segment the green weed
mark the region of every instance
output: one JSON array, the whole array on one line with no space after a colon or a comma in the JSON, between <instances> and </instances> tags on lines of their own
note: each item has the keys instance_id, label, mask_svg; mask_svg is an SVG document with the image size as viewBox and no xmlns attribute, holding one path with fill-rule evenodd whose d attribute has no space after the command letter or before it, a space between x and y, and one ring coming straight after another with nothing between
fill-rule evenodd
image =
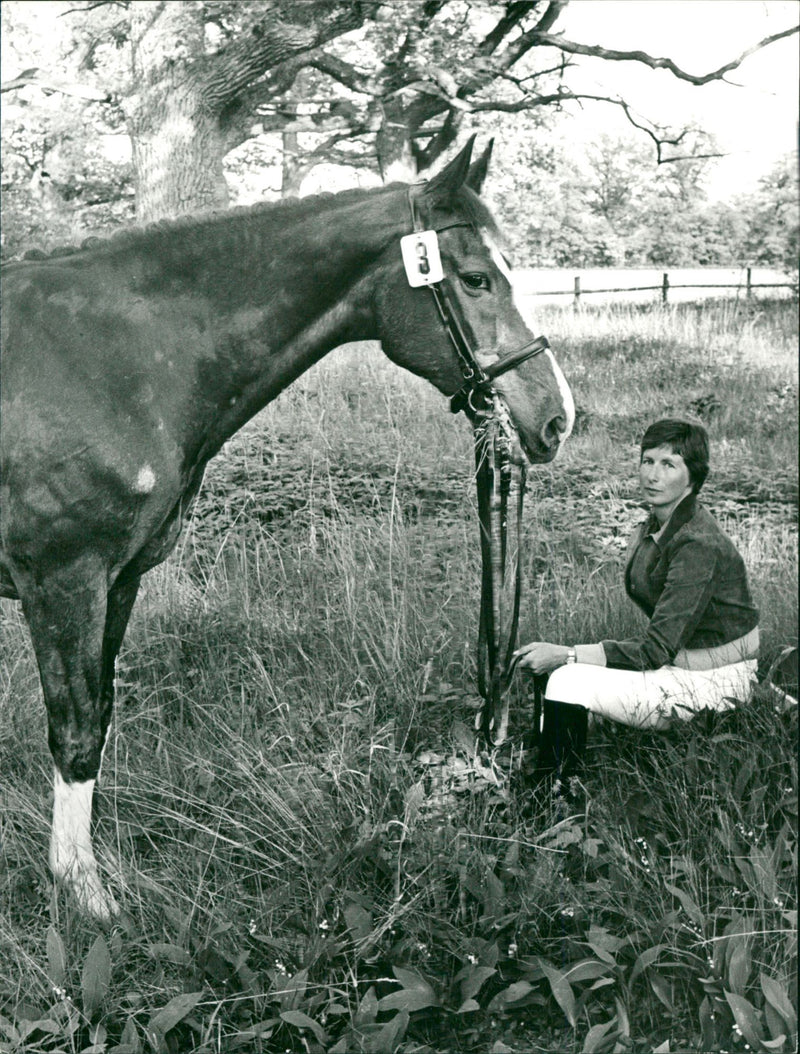
<instances>
[{"instance_id":1,"label":"green weed","mask_svg":"<svg viewBox=\"0 0 800 1054\"><path fill-rule=\"evenodd\" d=\"M793 1051L796 1047L797 713L765 686L747 707L655 734L602 724L592 732L581 815L525 789L532 704L527 683L515 683L510 742L499 752L481 750L473 732L479 563L469 430L428 387L390 367L372 346L354 346L328 357L279 398L213 461L191 523L171 560L147 577L120 660L115 722L96 799L95 843L107 878L125 912L118 926L100 935L52 885L46 866L51 770L35 666L19 609L4 603L0 625L0 1051L37 1052L402 1051ZM523 639L593 640L634 631L639 618L624 598L621 578L624 538L642 515L633 483L637 441L645 422L669 413L700 414L709 424L715 456L705 498L745 554L762 617L764 664L797 635L797 385L792 305L732 303L702 307L549 311L542 322L574 386L579 411L577 432L555 465L532 470L525 522Z\"/></svg>"}]
</instances>

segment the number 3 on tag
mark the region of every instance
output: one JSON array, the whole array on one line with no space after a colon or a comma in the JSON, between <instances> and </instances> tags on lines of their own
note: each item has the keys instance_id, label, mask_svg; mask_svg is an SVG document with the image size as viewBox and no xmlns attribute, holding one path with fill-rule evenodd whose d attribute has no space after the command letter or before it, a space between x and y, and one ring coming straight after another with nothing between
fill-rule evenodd
<instances>
[{"instance_id":1,"label":"number 3 on tag","mask_svg":"<svg viewBox=\"0 0 800 1054\"><path fill-rule=\"evenodd\" d=\"M403 260L408 281L411 287L418 287L440 282L444 277L439 250L437 232L432 230L418 232L402 237L400 241Z\"/></svg>"}]
</instances>

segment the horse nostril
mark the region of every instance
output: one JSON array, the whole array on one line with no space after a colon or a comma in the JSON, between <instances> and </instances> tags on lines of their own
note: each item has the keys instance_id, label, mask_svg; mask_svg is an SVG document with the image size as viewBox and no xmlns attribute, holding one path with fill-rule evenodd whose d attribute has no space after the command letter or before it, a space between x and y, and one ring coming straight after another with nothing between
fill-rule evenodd
<instances>
[{"instance_id":1,"label":"horse nostril","mask_svg":"<svg viewBox=\"0 0 800 1054\"><path fill-rule=\"evenodd\" d=\"M549 420L542 430L541 437L544 444L548 449L559 442L561 436L567 431L568 425L566 417L560 414Z\"/></svg>"}]
</instances>

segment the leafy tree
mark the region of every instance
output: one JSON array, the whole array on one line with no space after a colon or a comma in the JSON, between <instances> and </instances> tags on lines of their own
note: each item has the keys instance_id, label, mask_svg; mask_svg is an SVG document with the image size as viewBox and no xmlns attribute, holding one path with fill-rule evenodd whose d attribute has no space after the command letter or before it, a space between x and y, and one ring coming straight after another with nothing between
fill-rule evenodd
<instances>
[{"instance_id":1,"label":"leafy tree","mask_svg":"<svg viewBox=\"0 0 800 1054\"><path fill-rule=\"evenodd\" d=\"M3 68L48 57L53 68L63 71L58 75L30 67L8 87L2 106L3 133L2 172L4 253L32 240L47 245L72 240L79 234L133 217L133 200L130 167L113 164L104 152L105 136L125 131L121 116L101 91L66 75L74 42L63 19L57 17L64 5L3 4Z\"/></svg>"},{"instance_id":2,"label":"leafy tree","mask_svg":"<svg viewBox=\"0 0 800 1054\"><path fill-rule=\"evenodd\" d=\"M747 228L741 243L742 258L753 264L781 268L788 272L797 271L800 252L800 215L797 166L795 158L787 157L776 164L772 171L760 180L757 191L751 195L741 198L737 204L747 220Z\"/></svg>"},{"instance_id":3,"label":"leafy tree","mask_svg":"<svg viewBox=\"0 0 800 1054\"><path fill-rule=\"evenodd\" d=\"M723 77L753 51L798 30L796 26L770 36L719 69L692 75L668 59L566 40L556 26L569 0L395 0L391 4L368 0L180 0L160 4L145 0L86 0L72 4L33 4L9 0L2 6L16 33L36 11L57 9L62 36L56 50L42 48L26 62L24 38L15 45L23 72L3 85L4 92L37 88L76 101L74 129L82 129L91 110L90 124L124 125L132 141L137 216L146 219L215 207L228 202L223 159L256 133L279 133L293 161L283 166L287 188L309 163L331 159L375 167L385 180L426 170L453 143L463 124L481 114L541 113L561 109L574 100L597 98L570 88L570 73L583 55L667 69L675 76L698 86ZM682 146L682 136L641 121L624 100L604 98L604 102L619 106L654 141L660 161Z\"/></svg>"}]
</instances>

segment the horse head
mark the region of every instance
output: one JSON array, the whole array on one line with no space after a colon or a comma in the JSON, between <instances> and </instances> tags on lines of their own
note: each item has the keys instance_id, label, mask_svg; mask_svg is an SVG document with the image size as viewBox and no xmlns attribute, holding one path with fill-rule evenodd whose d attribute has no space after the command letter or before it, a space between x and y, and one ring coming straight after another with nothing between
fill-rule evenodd
<instances>
[{"instance_id":1,"label":"horse head","mask_svg":"<svg viewBox=\"0 0 800 1054\"><path fill-rule=\"evenodd\" d=\"M462 392L460 403L474 422L477 407L465 382L467 371L442 314L440 299L444 294L455 327L460 330L480 371L492 372L492 366L519 350L534 346L534 334L521 301L514 275L502 252L502 238L493 217L479 196L489 164L491 146L471 165L472 140L441 172L427 183L405 189L409 225L436 232L443 274L439 299L428 288L411 286L396 241L384 255L382 281L376 286L375 301L378 327L384 351L394 362L425 378L450 398ZM500 398L515 433L514 456L540 463L552 460L573 426L574 406L569 387L545 341L541 341L534 356L519 355L519 362L491 380L491 388Z\"/></svg>"}]
</instances>

